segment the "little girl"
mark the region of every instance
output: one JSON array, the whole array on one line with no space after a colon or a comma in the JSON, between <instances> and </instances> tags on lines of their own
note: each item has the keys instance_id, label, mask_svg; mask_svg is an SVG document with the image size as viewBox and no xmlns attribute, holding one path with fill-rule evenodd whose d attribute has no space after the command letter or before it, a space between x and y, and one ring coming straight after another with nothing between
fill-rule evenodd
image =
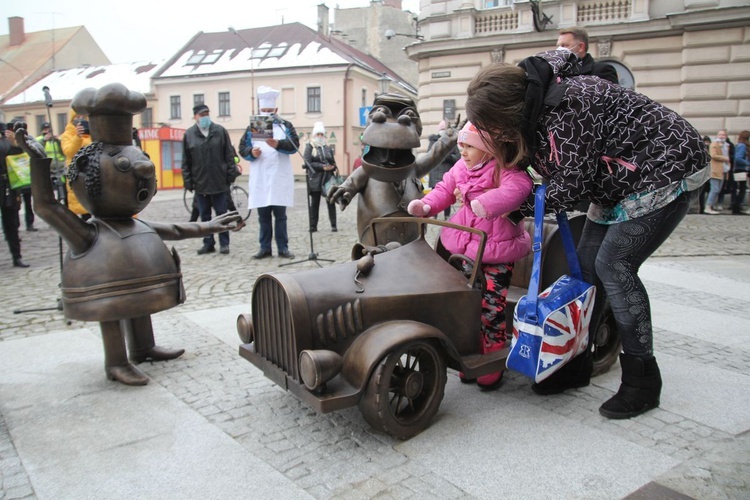
<instances>
[{"instance_id":1,"label":"little girl","mask_svg":"<svg viewBox=\"0 0 750 500\"><path fill-rule=\"evenodd\" d=\"M519 208L531 193L533 185L532 180L526 172L493 157L490 152L491 140L468 121L458 135L458 145L462 148L461 157L429 194L421 199L410 202L407 209L410 215L422 217L436 215L458 200L462 200L462 206L450 220L454 223L482 230L486 233L487 239L481 266L486 278L486 289L482 302L481 350L484 355L504 348L506 339L506 321L505 312L507 292L510 283L514 262L526 256L531 248L530 237L522 224L516 225L505 216ZM475 259L479 243L479 237L468 232L444 227L440 236L443 246L452 254L459 253ZM501 384L502 371L478 377L477 384L482 390L494 390ZM462 382L467 382L460 373Z\"/></svg>"}]
</instances>

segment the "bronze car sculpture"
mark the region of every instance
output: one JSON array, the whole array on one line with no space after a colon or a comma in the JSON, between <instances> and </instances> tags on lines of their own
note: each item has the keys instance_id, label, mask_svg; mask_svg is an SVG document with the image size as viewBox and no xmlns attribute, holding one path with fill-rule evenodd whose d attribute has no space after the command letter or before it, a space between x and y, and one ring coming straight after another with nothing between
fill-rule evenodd
<instances>
[{"instance_id":1,"label":"bronze car sculpture","mask_svg":"<svg viewBox=\"0 0 750 500\"><path fill-rule=\"evenodd\" d=\"M364 418L372 427L401 439L407 439L426 429L443 400L448 368L463 372L468 379L505 369L508 349L482 355L479 337L483 276L479 268L466 255L447 255L439 244L433 248L425 239L431 226L456 228L480 234L481 240L477 260L484 254L484 232L443 221L407 217L374 219L371 226L373 246L355 244L351 262L292 274L270 273L261 275L254 284L250 313L238 317L237 327L241 342L239 354L262 370L264 375L286 390L290 391L318 412L324 413L358 405ZM543 286L547 286L568 269L555 223L546 223L542 270ZM417 238L405 244L390 242L382 245L378 237L380 224L404 224ZM531 267L531 258L516 263L517 272L508 295L508 307L512 308L524 293ZM575 234L579 237L584 217L571 218ZM603 362L608 366L616 359L611 356ZM508 319L512 330L512 314Z\"/></svg>"}]
</instances>

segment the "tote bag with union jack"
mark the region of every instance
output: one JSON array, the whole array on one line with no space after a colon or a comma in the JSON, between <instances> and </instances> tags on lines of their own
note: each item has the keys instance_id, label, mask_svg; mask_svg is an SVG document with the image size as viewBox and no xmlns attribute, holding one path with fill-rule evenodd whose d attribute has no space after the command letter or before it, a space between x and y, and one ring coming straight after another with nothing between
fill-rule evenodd
<instances>
[{"instance_id":1,"label":"tote bag with union jack","mask_svg":"<svg viewBox=\"0 0 750 500\"><path fill-rule=\"evenodd\" d=\"M530 282L527 295L520 299L514 312L512 344L506 363L507 367L531 378L538 384L563 366L574 357L588 349L589 327L595 297L595 286L583 281L570 227L564 211L556 214L571 274L561 277L543 292L539 293L541 269L542 231L544 215L544 198L546 186L537 187L535 204L534 257Z\"/></svg>"}]
</instances>

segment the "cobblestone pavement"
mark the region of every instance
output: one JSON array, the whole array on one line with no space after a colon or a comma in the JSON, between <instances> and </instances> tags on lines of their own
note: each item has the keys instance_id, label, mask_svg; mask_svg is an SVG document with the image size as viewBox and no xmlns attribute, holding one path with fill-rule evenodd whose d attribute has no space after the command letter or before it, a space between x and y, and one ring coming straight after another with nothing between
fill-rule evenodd
<instances>
[{"instance_id":1,"label":"cobblestone pavement","mask_svg":"<svg viewBox=\"0 0 750 500\"><path fill-rule=\"evenodd\" d=\"M231 255L196 255L200 240L170 242L180 254L188 300L182 306L153 316L159 344L184 346L187 354L175 362L140 365L153 380L220 430L314 498L474 498L480 495L463 485L448 480L427 462L413 459L418 454L405 443L371 431L355 407L320 416L289 393L280 390L249 363L239 357L236 349L204 331L189 319L189 313L248 303L255 277L288 262L275 257L258 261L251 257L258 249L255 213L241 232L231 234ZM541 398L528 391L528 380L509 372L501 390L488 396L504 405L527 404L612 437L654 451L678 463L629 497L650 499L660 493L663 498L750 498L750 425L737 434L659 408L633 420L613 421L600 418L598 407L613 391L596 384L555 398ZM0 251L0 288L4 305L0 314L0 344L85 326L78 322L68 325L56 307L59 294L59 239L43 221L37 220L38 233L22 232L24 260L32 266L27 269L13 269L7 250ZM745 259L750 253L750 217L689 215L652 259L681 272L690 272L691 265L703 258ZM746 346L729 347L706 339L686 336L655 321L655 352L704 364L715 363L747 382L750 353ZM37 498L29 473L15 448L13 432L0 412L0 499ZM718 314L729 312L750 324L750 302L746 296L718 302L711 295L658 282L646 282L652 302L672 299L677 293L685 302ZM319 257L345 262L356 239L354 206L339 214L338 233L332 233L323 211L313 242ZM297 207L289 211L290 248L301 261L283 269L291 272L318 266L306 260L310 249L303 185L297 183ZM185 221L188 217L179 192L160 193L141 216L144 220ZM605 491L606 478L588 476L590 491ZM497 464L471 464L467 466L503 470L500 459ZM15 309L53 309L14 314ZM448 396L441 411L452 411ZM605 498L594 492L582 497Z\"/></svg>"}]
</instances>

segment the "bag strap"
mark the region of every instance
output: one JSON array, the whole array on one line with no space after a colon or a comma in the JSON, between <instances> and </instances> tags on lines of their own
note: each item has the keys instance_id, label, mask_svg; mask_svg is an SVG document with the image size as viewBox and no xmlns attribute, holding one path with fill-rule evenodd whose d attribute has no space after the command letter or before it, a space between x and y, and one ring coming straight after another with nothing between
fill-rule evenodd
<instances>
[{"instance_id":1,"label":"bag strap","mask_svg":"<svg viewBox=\"0 0 750 500\"><path fill-rule=\"evenodd\" d=\"M544 208L546 185L542 184L536 187L535 194L534 212L535 216L534 236L534 240L532 244L532 250L534 254L530 281L526 297L527 304L524 321L531 324L535 324L538 318L536 313L539 290L539 286L541 279L541 267L543 232Z\"/></svg>"},{"instance_id":2,"label":"bag strap","mask_svg":"<svg viewBox=\"0 0 750 500\"><path fill-rule=\"evenodd\" d=\"M524 322L535 324L538 318L536 313L541 277L541 270L543 230L545 207L546 184L536 186L534 212L535 216L534 239L532 246L534 254L530 281L527 293L527 305ZM558 225L570 271L570 275L574 278L582 280L582 274L569 222L565 211L560 211L556 213Z\"/></svg>"},{"instance_id":3,"label":"bag strap","mask_svg":"<svg viewBox=\"0 0 750 500\"><path fill-rule=\"evenodd\" d=\"M561 236L569 267L570 275L574 278L582 281L583 279L581 270L572 233L567 216L565 211L559 211L556 215Z\"/></svg>"}]
</instances>

